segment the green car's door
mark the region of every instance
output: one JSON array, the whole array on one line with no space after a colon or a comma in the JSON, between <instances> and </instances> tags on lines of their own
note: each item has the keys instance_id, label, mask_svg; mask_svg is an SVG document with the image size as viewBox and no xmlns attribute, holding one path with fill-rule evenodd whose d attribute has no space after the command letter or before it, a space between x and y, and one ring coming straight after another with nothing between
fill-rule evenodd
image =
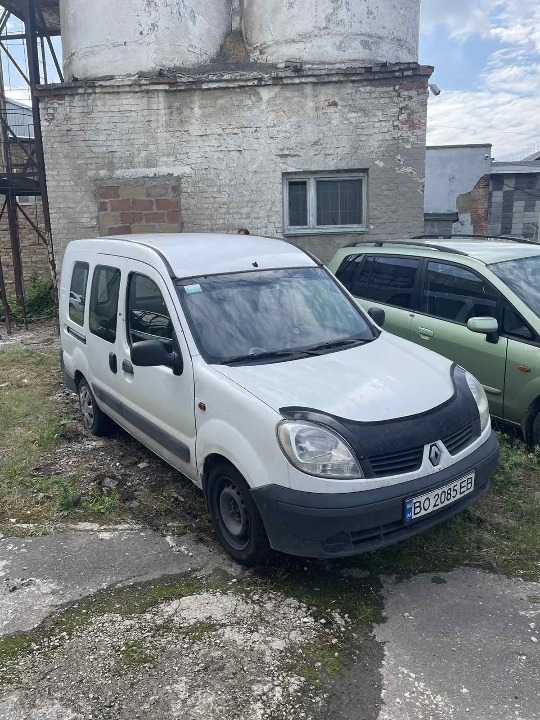
<instances>
[{"instance_id":1,"label":"green car's door","mask_svg":"<svg viewBox=\"0 0 540 720\"><path fill-rule=\"evenodd\" d=\"M384 329L408 340L412 319L411 308L415 290L419 281L421 261L415 257L380 255L358 255L349 261L348 267L337 273L337 277L357 299L365 310L375 307L383 309L386 317Z\"/></svg>"},{"instance_id":2,"label":"green car's door","mask_svg":"<svg viewBox=\"0 0 540 720\"><path fill-rule=\"evenodd\" d=\"M529 406L540 396L540 338L534 330L524 319L518 311L509 304L505 303L503 319L503 333L508 339L504 405L504 419L516 423L521 423L528 410Z\"/></svg>"},{"instance_id":3,"label":"green car's door","mask_svg":"<svg viewBox=\"0 0 540 720\"><path fill-rule=\"evenodd\" d=\"M503 417L506 359L508 339L504 337L494 338L492 343L486 335L474 333L467 328L467 321L474 317L495 317L499 322L501 302L500 294L482 277L469 269L450 262L428 261L426 265L422 295L421 312L415 314L411 326L410 339L415 342L448 358L470 371L483 384L489 400L491 413L498 417Z\"/></svg>"}]
</instances>

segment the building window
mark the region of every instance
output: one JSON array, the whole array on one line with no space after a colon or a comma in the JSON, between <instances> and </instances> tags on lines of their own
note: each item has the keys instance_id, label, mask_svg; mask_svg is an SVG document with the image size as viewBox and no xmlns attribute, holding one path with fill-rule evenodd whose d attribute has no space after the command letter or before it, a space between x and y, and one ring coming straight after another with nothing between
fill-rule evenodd
<instances>
[{"instance_id":1,"label":"building window","mask_svg":"<svg viewBox=\"0 0 540 720\"><path fill-rule=\"evenodd\" d=\"M284 176L284 206L285 214L284 225L286 234L302 234L367 231L367 173L357 173L342 173L288 174Z\"/></svg>"}]
</instances>

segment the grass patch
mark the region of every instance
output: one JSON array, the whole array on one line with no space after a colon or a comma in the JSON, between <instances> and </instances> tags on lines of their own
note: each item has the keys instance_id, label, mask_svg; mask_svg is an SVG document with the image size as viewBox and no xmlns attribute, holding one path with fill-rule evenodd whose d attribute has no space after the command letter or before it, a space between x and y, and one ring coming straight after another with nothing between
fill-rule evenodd
<instances>
[{"instance_id":1,"label":"grass patch","mask_svg":"<svg viewBox=\"0 0 540 720\"><path fill-rule=\"evenodd\" d=\"M471 565L510 575L517 575L534 580L540 578L540 449L532 451L524 444L500 433L501 453L500 465L487 494L479 503L432 530L383 550L357 557L352 563L356 566L373 572L409 576L420 572L435 573L450 570L459 565Z\"/></svg>"},{"instance_id":2,"label":"grass patch","mask_svg":"<svg viewBox=\"0 0 540 720\"><path fill-rule=\"evenodd\" d=\"M206 621L201 621L180 629L180 635L194 643L197 643L202 641L211 633L220 627L215 623Z\"/></svg>"},{"instance_id":3,"label":"grass patch","mask_svg":"<svg viewBox=\"0 0 540 720\"><path fill-rule=\"evenodd\" d=\"M61 415L61 409L52 395L59 386L59 361L56 353L46 353L17 348L11 348L0 354L0 440L0 530L8 534L18 534L12 522L43 525L72 516L78 520L97 521L124 519L127 515L121 512L118 495L115 491L107 492L98 487L93 487L82 495L78 476L68 477L43 474L38 469L49 462L55 449L62 444L64 434L69 428L69 421Z\"/></svg>"},{"instance_id":4,"label":"grass patch","mask_svg":"<svg viewBox=\"0 0 540 720\"><path fill-rule=\"evenodd\" d=\"M57 416L55 404L51 396L58 383L58 359L56 355L12 348L0 354L0 411L0 475L2 479L0 486L0 525L13 518L21 522L34 522L53 515L59 495L35 470L49 455L59 442L65 421Z\"/></svg>"},{"instance_id":5,"label":"grass patch","mask_svg":"<svg viewBox=\"0 0 540 720\"><path fill-rule=\"evenodd\" d=\"M125 643L120 652L120 665L122 669L129 668L138 668L142 667L149 668L155 668L157 665L156 658L148 648L146 648L142 641L135 639Z\"/></svg>"}]
</instances>

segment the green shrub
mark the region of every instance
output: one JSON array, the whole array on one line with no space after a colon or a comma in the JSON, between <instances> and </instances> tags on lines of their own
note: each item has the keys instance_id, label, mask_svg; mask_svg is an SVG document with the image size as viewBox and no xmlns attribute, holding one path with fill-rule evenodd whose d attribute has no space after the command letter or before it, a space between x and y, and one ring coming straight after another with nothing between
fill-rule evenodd
<instances>
[{"instance_id":1,"label":"green shrub","mask_svg":"<svg viewBox=\"0 0 540 720\"><path fill-rule=\"evenodd\" d=\"M27 320L32 321L45 319L53 317L55 314L54 292L52 280L34 275L26 282L25 291L26 312ZM10 307L12 320L18 323L23 322L23 316L22 311L13 295L9 295L8 300ZM4 320L4 309L2 305L0 308L0 320Z\"/></svg>"}]
</instances>

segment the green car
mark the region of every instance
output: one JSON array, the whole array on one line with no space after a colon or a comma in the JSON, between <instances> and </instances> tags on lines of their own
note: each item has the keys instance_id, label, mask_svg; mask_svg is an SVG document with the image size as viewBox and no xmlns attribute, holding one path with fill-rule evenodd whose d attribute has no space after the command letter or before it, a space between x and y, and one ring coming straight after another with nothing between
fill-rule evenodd
<instances>
[{"instance_id":1,"label":"green car","mask_svg":"<svg viewBox=\"0 0 540 720\"><path fill-rule=\"evenodd\" d=\"M377 308L384 310L386 330L436 352L461 365L481 381L488 395L491 415L521 427L526 442L540 444L540 245L518 241L486 238L463 237L451 240L406 240L366 242L339 250L328 267L366 310Z\"/></svg>"}]
</instances>

